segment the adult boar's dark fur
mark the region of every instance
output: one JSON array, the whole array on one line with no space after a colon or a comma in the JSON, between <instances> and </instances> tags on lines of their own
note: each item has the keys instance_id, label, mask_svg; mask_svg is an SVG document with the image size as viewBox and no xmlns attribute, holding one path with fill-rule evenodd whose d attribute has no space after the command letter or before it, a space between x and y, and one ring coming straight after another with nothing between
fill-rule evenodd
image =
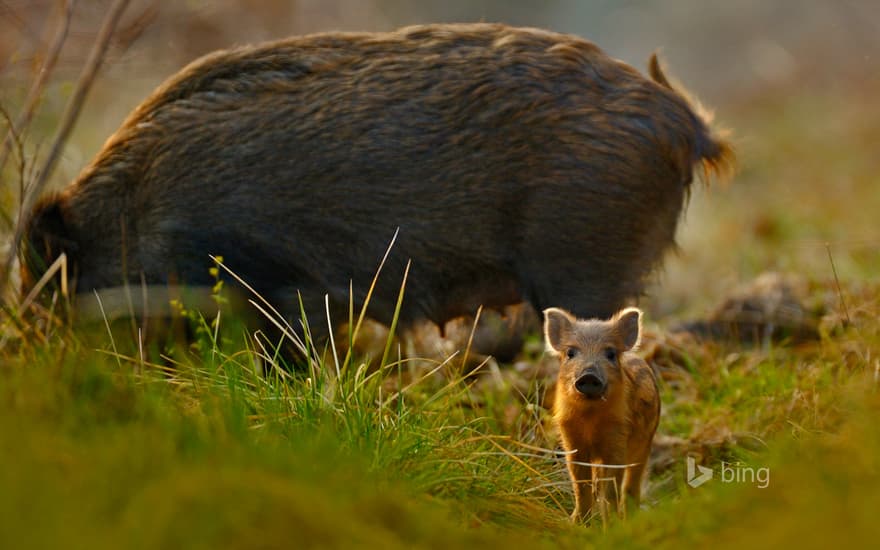
<instances>
[{"instance_id":1,"label":"adult boar's dark fur","mask_svg":"<svg viewBox=\"0 0 880 550\"><path fill-rule=\"evenodd\" d=\"M561 305L580 317L608 317L641 292L643 280L671 246L696 165L711 171L731 159L730 146L711 135L706 122L666 80L653 58L650 80L576 36L490 24L411 26L392 33L313 35L211 54L181 70L138 107L71 186L39 203L29 217L23 262L25 287L62 251L67 252L79 293L130 283L210 285L209 254L216 255L291 319L299 319L298 289L311 319L323 319L324 295L329 294L335 320L347 319L350 280L359 303L396 228L401 229L368 311L378 321L390 323L407 259L413 259L400 320L426 319L439 323L484 306L500 306L526 300L538 309Z\"/></svg>"}]
</instances>

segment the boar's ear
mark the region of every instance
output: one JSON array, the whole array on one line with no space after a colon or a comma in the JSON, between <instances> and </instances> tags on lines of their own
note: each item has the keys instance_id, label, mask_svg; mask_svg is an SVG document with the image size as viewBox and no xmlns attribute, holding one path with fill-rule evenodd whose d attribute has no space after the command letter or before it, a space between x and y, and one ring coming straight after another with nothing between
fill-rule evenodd
<instances>
[{"instance_id":1,"label":"boar's ear","mask_svg":"<svg viewBox=\"0 0 880 550\"><path fill-rule=\"evenodd\" d=\"M639 345L641 333L641 320L642 312L638 308L630 307L619 312L614 319L623 342L625 350L631 350Z\"/></svg>"},{"instance_id":2,"label":"boar's ear","mask_svg":"<svg viewBox=\"0 0 880 550\"><path fill-rule=\"evenodd\" d=\"M544 311L545 320L544 323L544 332L548 351L556 353L561 353L561 341L563 336L572 330L572 325L577 319L568 312L559 308L549 308Z\"/></svg>"}]
</instances>

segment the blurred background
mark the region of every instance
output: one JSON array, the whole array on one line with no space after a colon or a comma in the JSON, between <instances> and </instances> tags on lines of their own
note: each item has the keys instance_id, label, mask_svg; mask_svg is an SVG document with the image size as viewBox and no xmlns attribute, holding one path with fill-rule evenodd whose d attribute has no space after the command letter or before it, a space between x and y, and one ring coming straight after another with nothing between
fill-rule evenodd
<instances>
[{"instance_id":1,"label":"blurred background","mask_svg":"<svg viewBox=\"0 0 880 550\"><path fill-rule=\"evenodd\" d=\"M870 0L736 0L669 0L662 2L643 0L548 0L544 1L486 0L407 1L399 0L133 0L116 39L115 70L107 78L159 80L196 57L216 49L299 34L329 31L386 31L405 25L433 22L486 21L540 27L580 35L597 43L612 55L641 68L651 52L659 48L682 80L712 101L750 93L791 82L830 83L876 72L880 42L880 3ZM7 0L0 2L0 70L5 77L28 71L40 56L60 14L58 0ZM61 67L75 72L83 61L110 1L106 0L77 1L73 27Z\"/></svg>"},{"instance_id":2,"label":"blurred background","mask_svg":"<svg viewBox=\"0 0 880 550\"><path fill-rule=\"evenodd\" d=\"M820 280L832 276L829 259L834 258L840 276L851 281L878 275L880 235L875 213L880 211L880 112L876 99L880 86L880 3L872 0L669 0L665 2L560 0L528 1L480 0L409 1L397 0L134 0L126 12L106 62L52 181L52 187L63 186L76 176L125 117L159 83L194 58L215 49L311 32L334 31L380 31L425 22L495 21L573 33L594 41L610 54L643 69L650 54L659 49L669 72L715 112L717 126L729 128L739 155L739 173L727 184L698 188L680 231L681 252L669 260L645 302L655 315L680 314L708 307L719 293L766 270L781 270ZM61 2L53 0L0 0L0 106L16 114L62 17ZM110 0L79 0L59 65L26 141L28 157L39 156L49 142ZM7 167L0 198L3 211L14 213L17 189Z\"/></svg>"}]
</instances>

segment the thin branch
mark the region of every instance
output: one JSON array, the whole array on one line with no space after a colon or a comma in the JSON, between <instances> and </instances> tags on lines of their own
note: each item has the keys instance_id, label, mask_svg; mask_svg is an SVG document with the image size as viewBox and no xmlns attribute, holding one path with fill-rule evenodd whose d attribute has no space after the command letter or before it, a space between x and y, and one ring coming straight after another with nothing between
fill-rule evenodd
<instances>
[{"instance_id":1,"label":"thin branch","mask_svg":"<svg viewBox=\"0 0 880 550\"><path fill-rule=\"evenodd\" d=\"M37 174L35 183L28 191L23 201L16 230L0 280L4 284L8 281L13 262L17 256L24 229L24 219L45 187L79 115L88 93L103 62L113 34L125 9L129 5L129 0L115 0L104 19L96 41L90 53L89 58L78 80L76 88L68 104L49 153L41 169Z\"/></svg>"},{"instance_id":2,"label":"thin branch","mask_svg":"<svg viewBox=\"0 0 880 550\"><path fill-rule=\"evenodd\" d=\"M17 133L13 133L11 136L18 159L18 165L17 169L19 184L19 198L23 195L25 176L25 160L24 145L21 138ZM0 209L0 219L10 232L15 230L15 220L13 219L12 212L7 213L4 209ZM0 107L0 117L9 129L13 128L14 123L11 116L1 104Z\"/></svg>"},{"instance_id":3,"label":"thin branch","mask_svg":"<svg viewBox=\"0 0 880 550\"><path fill-rule=\"evenodd\" d=\"M0 148L0 172L2 172L12 148L14 136L21 135L30 123L39 101L42 96L46 86L62 50L63 45L67 38L76 0L62 0L64 5L62 18L46 57L28 93L23 109L14 123L9 128Z\"/></svg>"},{"instance_id":4,"label":"thin branch","mask_svg":"<svg viewBox=\"0 0 880 550\"><path fill-rule=\"evenodd\" d=\"M841 305L843 309L847 324L848 325L852 324L848 309L843 295L838 275L832 254L830 244L826 242L826 250L828 255L832 270L837 291Z\"/></svg>"}]
</instances>

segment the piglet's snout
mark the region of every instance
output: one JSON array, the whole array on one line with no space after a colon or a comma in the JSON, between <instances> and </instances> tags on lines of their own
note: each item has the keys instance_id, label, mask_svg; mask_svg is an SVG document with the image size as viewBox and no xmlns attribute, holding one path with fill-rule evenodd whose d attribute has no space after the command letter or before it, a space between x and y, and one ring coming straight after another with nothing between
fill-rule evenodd
<instances>
[{"instance_id":1,"label":"piglet's snout","mask_svg":"<svg viewBox=\"0 0 880 550\"><path fill-rule=\"evenodd\" d=\"M604 393L606 389L606 381L597 368L592 367L585 370L575 381L575 388L578 392L591 399L595 399L601 397Z\"/></svg>"}]
</instances>

